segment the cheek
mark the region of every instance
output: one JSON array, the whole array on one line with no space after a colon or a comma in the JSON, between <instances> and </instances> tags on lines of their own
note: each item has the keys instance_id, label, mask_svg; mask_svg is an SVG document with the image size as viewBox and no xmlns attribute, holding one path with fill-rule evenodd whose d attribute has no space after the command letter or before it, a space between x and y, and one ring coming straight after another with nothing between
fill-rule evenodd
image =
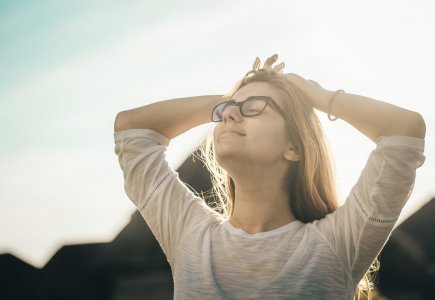
<instances>
[{"instance_id":1,"label":"cheek","mask_svg":"<svg viewBox=\"0 0 435 300\"><path fill-rule=\"evenodd\" d=\"M255 135L252 135L249 140L249 143L251 150L249 151L258 157L264 156L273 157L282 156L286 143L287 137L284 129L279 126L272 126L269 128L258 128L258 129Z\"/></svg>"},{"instance_id":2,"label":"cheek","mask_svg":"<svg viewBox=\"0 0 435 300\"><path fill-rule=\"evenodd\" d=\"M277 135L269 133L261 136L256 136L255 139L252 139L249 144L251 145L251 153L255 153L257 157L258 156L266 156L270 155L275 156L280 148L280 140Z\"/></svg>"}]
</instances>

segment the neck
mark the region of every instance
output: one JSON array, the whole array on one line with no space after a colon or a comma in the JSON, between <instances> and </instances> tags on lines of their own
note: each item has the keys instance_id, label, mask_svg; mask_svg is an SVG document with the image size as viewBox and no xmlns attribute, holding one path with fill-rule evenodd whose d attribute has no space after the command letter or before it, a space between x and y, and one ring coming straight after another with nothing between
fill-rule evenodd
<instances>
[{"instance_id":1,"label":"neck","mask_svg":"<svg viewBox=\"0 0 435 300\"><path fill-rule=\"evenodd\" d=\"M296 220L291 211L288 194L283 185L281 180L277 180L277 178L284 178L286 172L277 172L276 168L274 171L269 173L264 170L260 172L261 176L257 176L254 172L250 172L250 176L243 175L241 176L232 177L235 185L235 197L233 214L230 219L230 223L234 226L241 229L249 233L254 233L268 231L275 229Z\"/></svg>"}]
</instances>

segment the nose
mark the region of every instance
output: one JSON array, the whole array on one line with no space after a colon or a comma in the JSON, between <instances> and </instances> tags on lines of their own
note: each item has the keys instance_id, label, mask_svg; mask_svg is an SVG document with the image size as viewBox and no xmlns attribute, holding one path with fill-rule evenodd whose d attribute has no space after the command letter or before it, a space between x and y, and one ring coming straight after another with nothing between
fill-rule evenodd
<instances>
[{"instance_id":1,"label":"nose","mask_svg":"<svg viewBox=\"0 0 435 300\"><path fill-rule=\"evenodd\" d=\"M240 106L232 105L231 106L226 108L222 113L222 119L224 122L225 123L229 121L236 122L241 122L243 119L243 117L240 112Z\"/></svg>"}]
</instances>

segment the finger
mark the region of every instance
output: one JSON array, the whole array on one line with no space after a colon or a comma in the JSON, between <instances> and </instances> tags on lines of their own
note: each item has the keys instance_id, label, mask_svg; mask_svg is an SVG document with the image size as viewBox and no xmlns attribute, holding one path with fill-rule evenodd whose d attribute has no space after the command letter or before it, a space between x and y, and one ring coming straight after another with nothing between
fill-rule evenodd
<instances>
[{"instance_id":1,"label":"finger","mask_svg":"<svg viewBox=\"0 0 435 300\"><path fill-rule=\"evenodd\" d=\"M278 57L278 55L276 54L274 54L265 61L263 68L267 70L270 70L272 65L275 63Z\"/></svg>"},{"instance_id":2,"label":"finger","mask_svg":"<svg viewBox=\"0 0 435 300\"><path fill-rule=\"evenodd\" d=\"M253 69L254 71L258 71L260 64L260 60L257 56L253 65Z\"/></svg>"},{"instance_id":3,"label":"finger","mask_svg":"<svg viewBox=\"0 0 435 300\"><path fill-rule=\"evenodd\" d=\"M281 62L281 63L273 67L273 69L276 73L281 74L283 74L283 70L285 66L284 62Z\"/></svg>"}]
</instances>

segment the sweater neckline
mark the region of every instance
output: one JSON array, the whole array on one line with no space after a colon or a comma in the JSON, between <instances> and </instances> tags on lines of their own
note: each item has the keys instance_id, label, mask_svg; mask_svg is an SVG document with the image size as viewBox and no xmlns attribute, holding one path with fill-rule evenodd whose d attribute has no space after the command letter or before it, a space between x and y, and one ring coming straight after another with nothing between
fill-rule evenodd
<instances>
[{"instance_id":1,"label":"sweater neckline","mask_svg":"<svg viewBox=\"0 0 435 300\"><path fill-rule=\"evenodd\" d=\"M233 234L238 235L249 238L262 238L271 236L276 235L282 233L287 233L292 230L299 227L304 225L303 223L298 220L291 221L291 222L277 228L268 231L255 233L252 234L245 231L243 229L237 228L228 221L230 220L226 220L223 224L224 228Z\"/></svg>"}]
</instances>

